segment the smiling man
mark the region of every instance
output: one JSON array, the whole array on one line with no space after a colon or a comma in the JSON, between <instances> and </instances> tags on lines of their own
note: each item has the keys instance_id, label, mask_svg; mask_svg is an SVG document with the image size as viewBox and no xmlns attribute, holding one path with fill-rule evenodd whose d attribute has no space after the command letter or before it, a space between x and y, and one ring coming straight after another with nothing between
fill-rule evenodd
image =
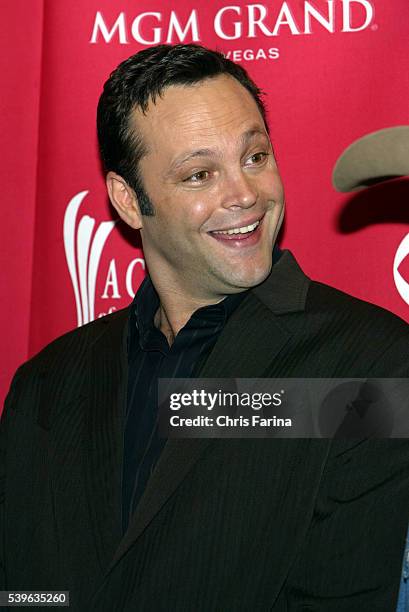
<instances>
[{"instance_id":1,"label":"smiling man","mask_svg":"<svg viewBox=\"0 0 409 612\"><path fill-rule=\"evenodd\" d=\"M393 610L397 597L409 506L409 443L405 440L332 439L160 439L158 432L158 378L311 377L408 377L409 326L393 315L306 277L289 251L280 252L275 243L284 213L283 189L271 145L260 91L243 69L216 52L194 45L159 46L144 50L122 63L107 80L98 107L98 134L109 196L120 217L141 234L148 272L130 307L63 336L18 370L9 393L1 425L2 588L10 590L69 590L72 611L219 611L252 610L341 612Z\"/></svg>"},{"instance_id":2,"label":"smiling man","mask_svg":"<svg viewBox=\"0 0 409 612\"><path fill-rule=\"evenodd\" d=\"M157 315L160 329L173 339L197 308L219 302L228 295L241 292L264 281L272 267L272 250L284 213L283 189L264 120L254 97L233 75L222 73L195 83L175 84L163 91L161 97L147 102L147 108L136 108L129 118L129 127L140 140L140 146L146 149L138 165L138 174L142 179L143 188L153 214L148 216L142 214L134 190L119 172L108 171L107 182L110 198L122 219L141 232L144 252L152 282L161 299ZM244 73L235 65L233 72L246 79Z\"/></svg>"}]
</instances>

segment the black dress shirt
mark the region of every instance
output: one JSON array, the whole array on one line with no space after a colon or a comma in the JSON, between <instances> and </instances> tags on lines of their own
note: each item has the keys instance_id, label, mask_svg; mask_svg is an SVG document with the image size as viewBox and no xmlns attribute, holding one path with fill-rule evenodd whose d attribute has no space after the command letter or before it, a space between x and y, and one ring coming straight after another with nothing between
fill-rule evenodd
<instances>
[{"instance_id":1,"label":"black dress shirt","mask_svg":"<svg viewBox=\"0 0 409 612\"><path fill-rule=\"evenodd\" d=\"M122 525L124 534L127 529L130 519L140 499L166 441L159 437L157 428L158 408L157 390L159 378L186 378L193 377L209 354L228 318L244 297L246 292L229 296L219 303L197 309L176 336L171 347L162 332L154 326L154 316L159 306L159 298L149 277L146 277L136 295L132 306L128 338L129 376L127 410L124 434L124 451L122 497Z\"/></svg>"}]
</instances>

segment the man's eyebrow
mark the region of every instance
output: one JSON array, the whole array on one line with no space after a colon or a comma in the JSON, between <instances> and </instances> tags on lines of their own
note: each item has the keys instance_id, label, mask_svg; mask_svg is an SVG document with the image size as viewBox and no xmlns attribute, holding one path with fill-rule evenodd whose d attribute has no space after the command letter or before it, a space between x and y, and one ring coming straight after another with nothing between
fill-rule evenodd
<instances>
[{"instance_id":1,"label":"man's eyebrow","mask_svg":"<svg viewBox=\"0 0 409 612\"><path fill-rule=\"evenodd\" d=\"M218 155L214 149L206 148L201 148L182 155L175 160L172 164L169 170L168 174L169 174L177 170L184 164L192 159L199 157L215 157ZM248 130L241 135L240 140L243 146L247 146L254 137L258 136L262 136L268 140L268 136L266 132L262 128L256 127Z\"/></svg>"},{"instance_id":2,"label":"man's eyebrow","mask_svg":"<svg viewBox=\"0 0 409 612\"><path fill-rule=\"evenodd\" d=\"M173 172L179 168L185 163L190 160L199 157L214 157L217 155L213 149L205 148L201 149L195 150L185 154L183 154L174 161L171 166L169 172Z\"/></svg>"},{"instance_id":3,"label":"man's eyebrow","mask_svg":"<svg viewBox=\"0 0 409 612\"><path fill-rule=\"evenodd\" d=\"M269 140L268 133L267 135L266 131L259 127L255 127L248 130L242 134L241 139L242 143L244 146L248 145L251 140L257 136L261 136L268 140Z\"/></svg>"}]
</instances>

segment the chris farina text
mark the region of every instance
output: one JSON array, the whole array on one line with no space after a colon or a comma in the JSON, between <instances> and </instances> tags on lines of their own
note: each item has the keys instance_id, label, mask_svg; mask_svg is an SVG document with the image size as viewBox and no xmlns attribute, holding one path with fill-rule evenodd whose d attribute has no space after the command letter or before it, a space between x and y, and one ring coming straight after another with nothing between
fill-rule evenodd
<instances>
[{"instance_id":1,"label":"chris farina text","mask_svg":"<svg viewBox=\"0 0 409 612\"><path fill-rule=\"evenodd\" d=\"M288 418L279 418L275 416L265 418L258 415L253 415L249 418L241 416L237 417L230 417L226 415L218 415L215 419L208 416L199 415L193 418L185 418L178 415L171 415L169 422L172 427L189 428L193 427L206 428L212 427L233 428L246 428L250 427L255 428L278 427L292 427L292 419Z\"/></svg>"}]
</instances>

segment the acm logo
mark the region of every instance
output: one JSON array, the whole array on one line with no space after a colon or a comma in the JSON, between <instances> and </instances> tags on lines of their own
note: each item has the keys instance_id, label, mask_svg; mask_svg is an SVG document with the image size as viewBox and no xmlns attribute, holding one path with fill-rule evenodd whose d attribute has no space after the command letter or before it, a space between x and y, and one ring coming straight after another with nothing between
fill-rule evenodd
<instances>
[{"instance_id":1,"label":"acm logo","mask_svg":"<svg viewBox=\"0 0 409 612\"><path fill-rule=\"evenodd\" d=\"M63 232L64 246L67 264L72 284L77 314L77 321L78 327L95 319L95 301L96 285L101 258L107 239L116 225L116 221L109 221L101 222L95 231L96 220L87 214L78 219L78 213L82 203L89 192L85 190L78 193L69 202L64 215ZM108 298L108 291L111 290L111 297L117 299L121 298L118 288L115 260L111 259L103 293L100 297L104 299ZM145 261L141 258L135 258L128 265L125 278L125 284L127 292L132 299L135 293L132 282L134 270L138 265L145 271ZM114 311L117 307L111 307L108 312ZM107 313L100 313L96 316L102 316Z\"/></svg>"}]
</instances>

